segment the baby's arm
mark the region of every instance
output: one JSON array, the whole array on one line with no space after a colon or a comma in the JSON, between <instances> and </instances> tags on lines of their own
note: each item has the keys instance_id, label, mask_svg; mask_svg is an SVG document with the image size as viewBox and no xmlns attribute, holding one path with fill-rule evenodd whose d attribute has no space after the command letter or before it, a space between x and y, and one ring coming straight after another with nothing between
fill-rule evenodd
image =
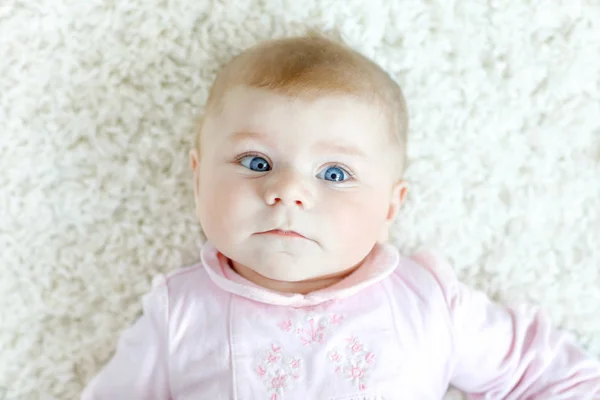
<instances>
[{"instance_id":1,"label":"baby's arm","mask_svg":"<svg viewBox=\"0 0 600 400\"><path fill-rule=\"evenodd\" d=\"M547 317L538 311L523 309L507 309L492 302L483 293L471 290L457 280L451 268L443 259L432 254L425 253L413 257L433 273L444 293L453 329L454 355L451 365L451 384L467 393L470 399L600 399L600 365L568 338L566 334L555 330Z\"/></svg>"},{"instance_id":2,"label":"baby's arm","mask_svg":"<svg viewBox=\"0 0 600 400\"><path fill-rule=\"evenodd\" d=\"M170 393L167 366L167 331L168 293L162 276L155 280L154 289L142 298L144 314L137 320L135 324L124 331L119 340L116 352L113 357L100 373L90 382L81 395L81 400L146 399L170 399Z\"/></svg>"}]
</instances>

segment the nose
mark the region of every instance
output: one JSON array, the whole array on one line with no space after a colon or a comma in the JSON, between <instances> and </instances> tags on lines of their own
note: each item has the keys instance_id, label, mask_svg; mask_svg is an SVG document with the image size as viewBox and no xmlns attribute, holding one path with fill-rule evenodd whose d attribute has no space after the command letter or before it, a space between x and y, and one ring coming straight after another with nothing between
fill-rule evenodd
<instances>
[{"instance_id":1,"label":"nose","mask_svg":"<svg viewBox=\"0 0 600 400\"><path fill-rule=\"evenodd\" d=\"M266 204L271 206L278 204L282 204L289 207L298 207L304 209L309 209L313 207L314 197L305 178L295 171L290 168L281 168L277 171L271 171L264 193L264 200Z\"/></svg>"}]
</instances>

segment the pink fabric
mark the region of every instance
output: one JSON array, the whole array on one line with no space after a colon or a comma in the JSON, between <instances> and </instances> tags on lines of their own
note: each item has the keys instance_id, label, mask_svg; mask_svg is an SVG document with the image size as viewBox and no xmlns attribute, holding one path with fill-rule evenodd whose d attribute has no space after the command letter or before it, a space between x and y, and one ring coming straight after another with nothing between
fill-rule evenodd
<instances>
[{"instance_id":1,"label":"pink fabric","mask_svg":"<svg viewBox=\"0 0 600 400\"><path fill-rule=\"evenodd\" d=\"M534 309L506 309L491 302L482 293L471 290L460 283L445 260L433 253L421 253L409 259L401 257L393 246L378 245L360 269L336 286L306 295L277 293L258 287L236 274L214 247L207 243L201 250L201 263L155 279L152 291L143 297L144 315L122 334L114 357L88 385L81 398L85 400L98 399L264 399L269 400L318 399L441 399L450 384L468 393L471 399L600 399L600 364L587 355L564 334L553 329L545 316Z\"/></svg>"}]
</instances>

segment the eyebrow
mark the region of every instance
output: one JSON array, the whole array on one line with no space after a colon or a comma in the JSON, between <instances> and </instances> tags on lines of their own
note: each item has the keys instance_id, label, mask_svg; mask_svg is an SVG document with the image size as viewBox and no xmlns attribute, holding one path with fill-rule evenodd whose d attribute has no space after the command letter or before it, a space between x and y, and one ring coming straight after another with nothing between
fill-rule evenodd
<instances>
[{"instance_id":1,"label":"eyebrow","mask_svg":"<svg viewBox=\"0 0 600 400\"><path fill-rule=\"evenodd\" d=\"M313 151L322 153L325 152L329 152L348 155L349 156L361 157L366 158L366 154L357 147L340 144L336 142L324 140L325 141L320 141L313 146ZM233 142L238 142L252 140L261 140L269 142L270 138L266 135L258 132L246 131L234 132L230 137L229 140Z\"/></svg>"},{"instance_id":2,"label":"eyebrow","mask_svg":"<svg viewBox=\"0 0 600 400\"><path fill-rule=\"evenodd\" d=\"M320 141L315 145L314 150L322 152L325 151L351 156L360 157L366 158L366 154L358 148L354 146L344 145L335 142L327 141Z\"/></svg>"},{"instance_id":3,"label":"eyebrow","mask_svg":"<svg viewBox=\"0 0 600 400\"><path fill-rule=\"evenodd\" d=\"M239 131L241 132L236 132L231 135L229 139L231 141L235 142L239 141L252 140L268 140L268 138L264 134L256 132L246 131Z\"/></svg>"}]
</instances>

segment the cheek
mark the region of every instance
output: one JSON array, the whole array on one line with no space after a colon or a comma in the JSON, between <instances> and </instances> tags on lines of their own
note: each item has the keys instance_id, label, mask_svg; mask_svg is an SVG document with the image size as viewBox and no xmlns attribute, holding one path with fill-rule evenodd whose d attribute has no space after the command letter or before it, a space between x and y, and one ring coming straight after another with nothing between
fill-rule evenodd
<instances>
[{"instance_id":1,"label":"cheek","mask_svg":"<svg viewBox=\"0 0 600 400\"><path fill-rule=\"evenodd\" d=\"M201 177L200 192L200 217L203 228L207 237L216 236L231 235L236 228L240 228L240 220L246 212L249 201L252 197L248 185L240 184L239 180L233 179L230 177L214 174L210 176Z\"/></svg>"},{"instance_id":2,"label":"cheek","mask_svg":"<svg viewBox=\"0 0 600 400\"><path fill-rule=\"evenodd\" d=\"M381 231L381 228L384 223L387 212L386 206L379 196L367 193L362 193L350 197L346 196L338 201L330 202L331 206L328 212L333 229L337 232L336 236L341 237L350 242L364 241L369 242L376 240Z\"/></svg>"}]
</instances>

